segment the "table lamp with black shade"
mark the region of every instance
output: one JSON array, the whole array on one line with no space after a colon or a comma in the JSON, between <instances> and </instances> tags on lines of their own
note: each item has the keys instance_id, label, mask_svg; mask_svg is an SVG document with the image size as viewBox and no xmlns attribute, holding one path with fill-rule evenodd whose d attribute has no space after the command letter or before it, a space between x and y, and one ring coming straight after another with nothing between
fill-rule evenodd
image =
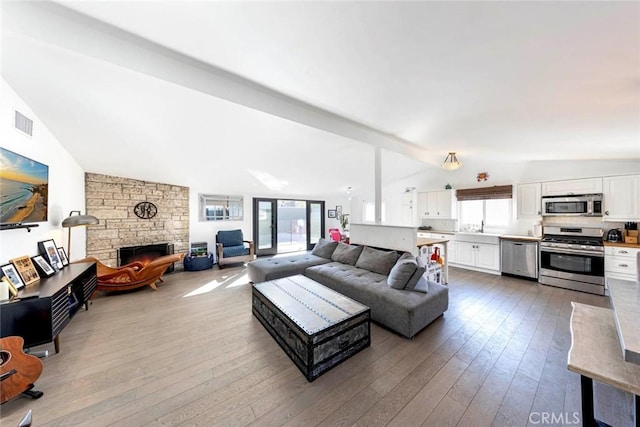
<instances>
[{"instance_id":1,"label":"table lamp with black shade","mask_svg":"<svg viewBox=\"0 0 640 427\"><path fill-rule=\"evenodd\" d=\"M80 210L75 210L70 212L69 217L68 217L62 221L62 227L68 228L67 249L67 257L71 260L70 244L71 240L71 227L94 225L99 224L99 220L95 216L89 215L82 215Z\"/></svg>"}]
</instances>

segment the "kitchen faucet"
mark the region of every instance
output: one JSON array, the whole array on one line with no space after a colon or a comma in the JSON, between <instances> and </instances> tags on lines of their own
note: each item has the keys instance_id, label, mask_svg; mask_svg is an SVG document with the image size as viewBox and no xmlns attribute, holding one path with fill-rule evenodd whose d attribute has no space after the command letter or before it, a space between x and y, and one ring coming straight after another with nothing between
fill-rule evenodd
<instances>
[{"instance_id":1,"label":"kitchen faucet","mask_svg":"<svg viewBox=\"0 0 640 427\"><path fill-rule=\"evenodd\" d=\"M481 220L480 234L481 233L485 232L484 231L484 220Z\"/></svg>"}]
</instances>

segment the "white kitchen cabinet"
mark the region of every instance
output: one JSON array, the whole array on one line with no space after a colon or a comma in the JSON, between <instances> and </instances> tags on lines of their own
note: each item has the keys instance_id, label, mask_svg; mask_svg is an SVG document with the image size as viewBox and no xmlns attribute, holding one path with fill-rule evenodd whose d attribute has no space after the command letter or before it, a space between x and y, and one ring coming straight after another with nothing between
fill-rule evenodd
<instances>
[{"instance_id":1,"label":"white kitchen cabinet","mask_svg":"<svg viewBox=\"0 0 640 427\"><path fill-rule=\"evenodd\" d=\"M517 218L538 217L541 215L541 183L529 183L527 184L519 184L517 187Z\"/></svg>"},{"instance_id":2,"label":"white kitchen cabinet","mask_svg":"<svg viewBox=\"0 0 640 427\"><path fill-rule=\"evenodd\" d=\"M500 268L499 249L499 245L495 244L479 243L455 241L455 261L450 261L463 266L471 267L477 269L494 273L498 273Z\"/></svg>"},{"instance_id":3,"label":"white kitchen cabinet","mask_svg":"<svg viewBox=\"0 0 640 427\"><path fill-rule=\"evenodd\" d=\"M419 230L416 235L420 238L439 239L452 241L455 240L455 233L453 232L439 232L423 231Z\"/></svg>"},{"instance_id":4,"label":"white kitchen cabinet","mask_svg":"<svg viewBox=\"0 0 640 427\"><path fill-rule=\"evenodd\" d=\"M419 192L418 195L418 217L421 218L427 217L427 192Z\"/></svg>"},{"instance_id":5,"label":"white kitchen cabinet","mask_svg":"<svg viewBox=\"0 0 640 427\"><path fill-rule=\"evenodd\" d=\"M416 198L414 192L406 192L401 194L401 209L400 213L401 215L400 224L407 226L415 226L418 222L418 215L415 208L417 196Z\"/></svg>"},{"instance_id":6,"label":"white kitchen cabinet","mask_svg":"<svg viewBox=\"0 0 640 427\"><path fill-rule=\"evenodd\" d=\"M476 244L476 257L477 267L490 270L500 270L499 245L485 244Z\"/></svg>"},{"instance_id":7,"label":"white kitchen cabinet","mask_svg":"<svg viewBox=\"0 0 640 427\"><path fill-rule=\"evenodd\" d=\"M440 192L436 191L427 193L427 203L426 208L427 210L426 215L427 217L436 218L438 217L438 212L439 204L438 196Z\"/></svg>"},{"instance_id":8,"label":"white kitchen cabinet","mask_svg":"<svg viewBox=\"0 0 640 427\"><path fill-rule=\"evenodd\" d=\"M458 259L455 241L448 242L447 250L448 248L448 253L446 254L448 263L457 263L457 259Z\"/></svg>"},{"instance_id":9,"label":"white kitchen cabinet","mask_svg":"<svg viewBox=\"0 0 640 427\"><path fill-rule=\"evenodd\" d=\"M475 248L476 244L468 242L455 242L456 259L456 263L458 264L470 266L475 266Z\"/></svg>"},{"instance_id":10,"label":"white kitchen cabinet","mask_svg":"<svg viewBox=\"0 0 640 427\"><path fill-rule=\"evenodd\" d=\"M586 179L581 179L561 181L557 181L543 182L541 188L542 192L542 196L554 196L580 194L586 194L603 193L603 182L602 178L588 178Z\"/></svg>"},{"instance_id":11,"label":"white kitchen cabinet","mask_svg":"<svg viewBox=\"0 0 640 427\"><path fill-rule=\"evenodd\" d=\"M432 232L418 231L417 236L419 238L440 239L444 240L448 240L446 249L446 253L441 254L447 256L447 263L456 262L455 237L455 233L451 232L452 233ZM436 244L435 246L439 247L444 252L444 244Z\"/></svg>"},{"instance_id":12,"label":"white kitchen cabinet","mask_svg":"<svg viewBox=\"0 0 640 427\"><path fill-rule=\"evenodd\" d=\"M455 234L453 233L431 232L430 234L430 238L435 239L449 240L449 242L454 241L455 241Z\"/></svg>"},{"instance_id":13,"label":"white kitchen cabinet","mask_svg":"<svg viewBox=\"0 0 640 427\"><path fill-rule=\"evenodd\" d=\"M627 280L635 282L638 280L638 266L637 266L640 249L616 246L605 246L605 280L614 279L618 279Z\"/></svg>"},{"instance_id":14,"label":"white kitchen cabinet","mask_svg":"<svg viewBox=\"0 0 640 427\"><path fill-rule=\"evenodd\" d=\"M604 200L603 219L606 221L640 221L640 175L630 175L626 176L603 177L603 192Z\"/></svg>"},{"instance_id":15,"label":"white kitchen cabinet","mask_svg":"<svg viewBox=\"0 0 640 427\"><path fill-rule=\"evenodd\" d=\"M456 203L455 190L444 190L440 191L435 191L418 193L418 206L420 218L430 218L451 219L456 218L457 214Z\"/></svg>"},{"instance_id":16,"label":"white kitchen cabinet","mask_svg":"<svg viewBox=\"0 0 640 427\"><path fill-rule=\"evenodd\" d=\"M448 240L446 248L446 255L448 263L456 262L455 239L455 233L441 233L435 232L430 234L430 238L444 240ZM443 251L445 250L443 245L438 244L437 246Z\"/></svg>"}]
</instances>

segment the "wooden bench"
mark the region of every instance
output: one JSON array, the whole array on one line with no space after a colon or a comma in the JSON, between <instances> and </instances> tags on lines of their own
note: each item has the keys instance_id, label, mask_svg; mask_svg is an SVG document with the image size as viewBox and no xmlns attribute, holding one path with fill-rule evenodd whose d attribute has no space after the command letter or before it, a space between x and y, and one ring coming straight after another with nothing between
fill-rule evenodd
<instances>
[{"instance_id":1,"label":"wooden bench","mask_svg":"<svg viewBox=\"0 0 640 427\"><path fill-rule=\"evenodd\" d=\"M594 417L593 390L593 380L621 389L634 395L634 408L635 426L640 426L640 421L638 411L640 407L640 365L624 361L616 328L613 310L572 302L571 331L572 341L568 356L568 369L581 375L581 389L583 426L597 426L598 424Z\"/></svg>"}]
</instances>

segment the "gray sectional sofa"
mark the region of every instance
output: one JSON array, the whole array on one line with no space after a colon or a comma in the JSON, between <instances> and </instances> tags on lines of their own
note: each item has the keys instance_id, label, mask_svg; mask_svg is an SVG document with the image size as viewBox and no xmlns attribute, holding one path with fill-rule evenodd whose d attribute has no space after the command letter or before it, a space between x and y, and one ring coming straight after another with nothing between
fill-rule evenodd
<instances>
[{"instance_id":1,"label":"gray sectional sofa","mask_svg":"<svg viewBox=\"0 0 640 427\"><path fill-rule=\"evenodd\" d=\"M407 337L411 338L448 309L448 287L426 280L423 275L425 269L420 266L419 260L409 254L399 254L395 251L326 241L322 238L313 251L298 255L255 260L247 264L249 280L256 283L294 275L302 274L336 291L370 307L372 320Z\"/></svg>"}]
</instances>

